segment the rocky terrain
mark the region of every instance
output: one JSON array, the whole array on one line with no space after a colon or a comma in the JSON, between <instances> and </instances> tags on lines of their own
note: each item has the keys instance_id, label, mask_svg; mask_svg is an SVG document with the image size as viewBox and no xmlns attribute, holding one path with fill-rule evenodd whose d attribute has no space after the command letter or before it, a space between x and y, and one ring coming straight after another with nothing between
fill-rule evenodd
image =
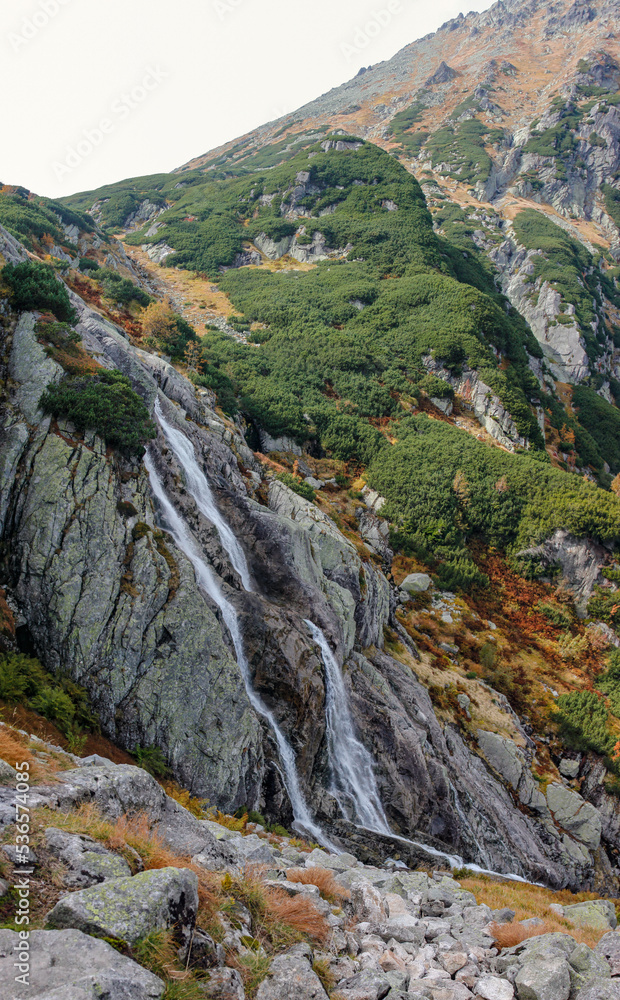
<instances>
[{"instance_id":1,"label":"rocky terrain","mask_svg":"<svg viewBox=\"0 0 620 1000\"><path fill-rule=\"evenodd\" d=\"M11 835L15 794L7 783L0 787L0 820L5 831L2 867L9 881L0 881L0 907L10 904L11 882L25 872L43 903L39 929L29 931L29 981L12 987L14 961L23 960L17 931L0 930L0 963L8 999L99 996L145 998L210 996L228 1000L290 1000L384 1000L463 1000L476 996L488 1000L606 1000L618 996L620 941L613 904L592 898L566 905L546 899L547 914L562 929L545 933L546 922L537 916L517 922L515 910L482 904L445 869L412 870L393 858L378 866L363 864L350 853L333 854L286 837L269 836L259 824L230 829L221 813L218 821L199 819L168 796L147 772L98 757L72 759L58 748L26 737L3 726L0 738L25 741L20 750L45 767L53 760L61 769L30 790L34 834L25 864L16 864ZM270 922L270 906L279 916L278 942ZM12 770L7 761L3 775L8 783ZM508 945L510 933L518 943Z\"/></svg>"},{"instance_id":2,"label":"rocky terrain","mask_svg":"<svg viewBox=\"0 0 620 1000\"><path fill-rule=\"evenodd\" d=\"M35 772L33 862L39 899L32 925L33 982L15 998L157 998L413 1000L606 1000L620 995L615 903L620 896L620 417L620 153L618 15L617 4L508 2L457 19L303 109L165 175L134 179L54 202L18 188L0 188L0 709L13 728L1 727L0 815L7 858L16 864L13 791L17 750L27 753ZM14 889L1 896L0 969L11 979Z\"/></svg>"}]
</instances>

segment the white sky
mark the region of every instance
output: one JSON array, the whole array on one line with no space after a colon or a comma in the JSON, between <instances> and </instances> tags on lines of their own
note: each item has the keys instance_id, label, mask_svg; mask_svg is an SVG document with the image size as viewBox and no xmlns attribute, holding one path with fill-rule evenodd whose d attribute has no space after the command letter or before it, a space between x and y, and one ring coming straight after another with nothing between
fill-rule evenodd
<instances>
[{"instance_id":1,"label":"white sky","mask_svg":"<svg viewBox=\"0 0 620 1000\"><path fill-rule=\"evenodd\" d=\"M435 29L462 10L462 0L291 0L88 0L3 0L0 11L0 82L2 97L2 142L0 148L0 182L26 186L37 193L55 197L93 188L128 177L168 171L222 143L293 110L354 76L359 68L391 57L401 47ZM483 10L491 6L490 0L466 0L468 9Z\"/></svg>"}]
</instances>

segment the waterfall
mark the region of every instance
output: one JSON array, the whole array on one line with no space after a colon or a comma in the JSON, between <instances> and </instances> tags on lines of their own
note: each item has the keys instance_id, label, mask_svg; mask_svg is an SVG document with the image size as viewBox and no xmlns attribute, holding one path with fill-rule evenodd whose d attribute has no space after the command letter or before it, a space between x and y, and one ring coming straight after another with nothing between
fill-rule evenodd
<instances>
[{"instance_id":1,"label":"waterfall","mask_svg":"<svg viewBox=\"0 0 620 1000\"><path fill-rule=\"evenodd\" d=\"M186 523L168 498L151 456L147 450L144 461L149 477L152 491L158 502L162 516L178 547L192 563L198 584L219 608L232 639L238 663L250 703L256 712L265 719L274 733L284 774L283 778L293 811L295 828L334 852L338 850L327 838L311 816L301 788L293 750L284 735L275 717L254 689L236 609L224 596L219 579L200 551ZM166 439L182 466L187 477L187 485L199 508L217 528L221 541L241 579L250 582L249 570L242 550L232 532L215 506L209 485L204 474L197 463L192 443L178 430L169 425L156 405L156 415Z\"/></svg>"},{"instance_id":2,"label":"waterfall","mask_svg":"<svg viewBox=\"0 0 620 1000\"><path fill-rule=\"evenodd\" d=\"M309 620L305 622L320 649L325 669L326 717L329 756L333 778L333 793L343 815L362 828L423 849L454 868L466 864L461 857L443 852L425 844L396 835L390 829L379 794L371 755L356 736L348 698L341 670L323 632ZM339 851L312 818L301 788L294 753L275 717L254 689L236 609L225 597L219 579L202 554L186 523L168 498L151 456L147 450L144 461L161 514L178 547L192 563L198 584L219 608L231 636L249 701L254 709L268 724L274 733L283 770L283 778L293 811L295 828L335 853ZM245 555L238 541L216 506L207 478L197 462L193 444L181 431L166 421L157 399L154 411L167 443L183 469L187 487L199 510L215 526L223 546L246 591L251 592L253 587ZM492 875L498 874L468 862L467 867L474 871ZM525 882L520 876L503 873L502 877Z\"/></svg>"},{"instance_id":3,"label":"waterfall","mask_svg":"<svg viewBox=\"0 0 620 1000\"><path fill-rule=\"evenodd\" d=\"M305 621L313 638L320 648L325 669L327 739L333 784L332 791L344 816L369 830L388 836L392 835L380 797L375 776L372 756L356 736L346 688L341 670L323 632L310 621Z\"/></svg>"},{"instance_id":4,"label":"waterfall","mask_svg":"<svg viewBox=\"0 0 620 1000\"><path fill-rule=\"evenodd\" d=\"M189 438L165 419L158 398L155 403L154 413L167 442L184 471L185 483L199 510L216 528L221 541L233 567L241 579L244 590L250 593L253 589L245 555L235 535L222 516L216 505L207 479L196 460L194 447Z\"/></svg>"},{"instance_id":5,"label":"waterfall","mask_svg":"<svg viewBox=\"0 0 620 1000\"><path fill-rule=\"evenodd\" d=\"M526 883L525 879L515 874L498 873L466 861L462 857L439 850L430 845L395 834L391 830L380 798L371 755L356 736L346 688L341 670L322 630L307 619L306 624L320 649L325 669L327 737L333 784L332 791L344 816L359 827L388 837L395 841L421 848L453 869L466 867L475 872ZM456 791L452 786L457 812L463 817ZM479 852L484 858L485 852L476 841Z\"/></svg>"}]
</instances>

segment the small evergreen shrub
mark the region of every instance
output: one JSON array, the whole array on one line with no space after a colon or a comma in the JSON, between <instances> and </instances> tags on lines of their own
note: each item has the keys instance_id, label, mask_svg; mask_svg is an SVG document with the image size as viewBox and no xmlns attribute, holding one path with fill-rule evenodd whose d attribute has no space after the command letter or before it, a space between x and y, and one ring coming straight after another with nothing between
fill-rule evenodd
<instances>
[{"instance_id":1,"label":"small evergreen shrub","mask_svg":"<svg viewBox=\"0 0 620 1000\"><path fill-rule=\"evenodd\" d=\"M289 473L280 473L275 477L296 493L305 499L314 502L316 498L316 492L307 484L298 480L294 476Z\"/></svg>"},{"instance_id":2,"label":"small evergreen shrub","mask_svg":"<svg viewBox=\"0 0 620 1000\"><path fill-rule=\"evenodd\" d=\"M58 383L51 383L41 398L41 407L56 418L64 417L72 421L80 431L94 430L111 446L127 454L142 454L144 445L155 436L156 431L143 400L131 387L130 380L120 372L103 370L92 376L65 379Z\"/></svg>"},{"instance_id":3,"label":"small evergreen shrub","mask_svg":"<svg viewBox=\"0 0 620 1000\"><path fill-rule=\"evenodd\" d=\"M160 748L152 746L148 747L143 747L139 744L134 748L134 753L139 767L143 768L155 777L159 778L163 778L167 776L169 770L166 761Z\"/></svg>"},{"instance_id":4,"label":"small evergreen shrub","mask_svg":"<svg viewBox=\"0 0 620 1000\"><path fill-rule=\"evenodd\" d=\"M468 592L475 588L486 588L489 584L489 578L480 571L472 560L459 556L447 559L438 569L438 576L439 586L444 590L462 590Z\"/></svg>"},{"instance_id":5,"label":"small evergreen shrub","mask_svg":"<svg viewBox=\"0 0 620 1000\"><path fill-rule=\"evenodd\" d=\"M80 271L84 272L93 271L97 271L101 270L100 266L97 261L87 257L81 257L79 263L79 267Z\"/></svg>"},{"instance_id":6,"label":"small evergreen shrub","mask_svg":"<svg viewBox=\"0 0 620 1000\"><path fill-rule=\"evenodd\" d=\"M38 659L11 652L0 657L0 700L10 704L21 704L39 713L56 724L67 737L77 732L76 727L82 726L92 731L98 731L98 723L90 708L88 696L84 688L65 677L57 677L46 671Z\"/></svg>"},{"instance_id":7,"label":"small evergreen shrub","mask_svg":"<svg viewBox=\"0 0 620 1000\"><path fill-rule=\"evenodd\" d=\"M71 305L67 288L56 276L53 268L49 265L29 261L14 265L6 265L2 271L2 279L11 289L13 306L19 311L37 310L44 311L48 310L54 314L58 320L72 324L77 322L77 314Z\"/></svg>"},{"instance_id":8,"label":"small evergreen shrub","mask_svg":"<svg viewBox=\"0 0 620 1000\"><path fill-rule=\"evenodd\" d=\"M554 716L559 725L559 733L566 744L573 749L584 751L591 750L602 755L610 754L615 742L608 725L609 713L603 698L593 691L575 691L558 697L558 710Z\"/></svg>"}]
</instances>

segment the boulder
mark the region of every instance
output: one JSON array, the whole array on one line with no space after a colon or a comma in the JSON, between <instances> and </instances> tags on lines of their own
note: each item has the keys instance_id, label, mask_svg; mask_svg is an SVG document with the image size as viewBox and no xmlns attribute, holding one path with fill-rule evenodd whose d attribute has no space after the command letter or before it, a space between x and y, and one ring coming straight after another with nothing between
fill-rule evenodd
<instances>
[{"instance_id":1,"label":"boulder","mask_svg":"<svg viewBox=\"0 0 620 1000\"><path fill-rule=\"evenodd\" d=\"M185 966L200 969L210 969L216 966L223 966L225 961L225 948L220 944L215 942L210 935L196 927L185 946L179 950L179 957Z\"/></svg>"},{"instance_id":2,"label":"boulder","mask_svg":"<svg viewBox=\"0 0 620 1000\"><path fill-rule=\"evenodd\" d=\"M596 953L604 958L609 964L612 976L620 976L620 932L616 931L610 931L601 938L594 949Z\"/></svg>"},{"instance_id":3,"label":"boulder","mask_svg":"<svg viewBox=\"0 0 620 1000\"><path fill-rule=\"evenodd\" d=\"M358 866L358 861L353 855L346 853L338 854L330 854L320 849L315 849L306 857L306 868L319 867L334 870L332 871L342 872Z\"/></svg>"},{"instance_id":4,"label":"boulder","mask_svg":"<svg viewBox=\"0 0 620 1000\"><path fill-rule=\"evenodd\" d=\"M2 852L9 860L14 868L36 866L38 865L38 858L34 849L25 845L21 845L19 854L15 844L4 844L2 847ZM25 847L25 853L22 852Z\"/></svg>"},{"instance_id":5,"label":"boulder","mask_svg":"<svg viewBox=\"0 0 620 1000\"><path fill-rule=\"evenodd\" d=\"M339 983L337 987L337 993L341 1000L383 1000L389 993L392 987L388 974L372 969L365 969L352 977Z\"/></svg>"},{"instance_id":6,"label":"boulder","mask_svg":"<svg viewBox=\"0 0 620 1000\"><path fill-rule=\"evenodd\" d=\"M45 830L45 839L48 850L70 868L64 880L66 886L84 888L114 878L131 876L130 866L122 857L104 848L102 844L90 837L71 834L57 828L51 827Z\"/></svg>"},{"instance_id":7,"label":"boulder","mask_svg":"<svg viewBox=\"0 0 620 1000\"><path fill-rule=\"evenodd\" d=\"M600 815L594 806L587 802L576 792L556 783L551 783L547 789L547 803L557 823L574 837L594 851L600 844L602 824Z\"/></svg>"},{"instance_id":8,"label":"boulder","mask_svg":"<svg viewBox=\"0 0 620 1000\"><path fill-rule=\"evenodd\" d=\"M287 953L277 956L271 963L268 977L260 986L256 996L256 1000L289 1000L293 997L297 1000L328 1000L327 995L318 977L311 967L311 951L307 946L301 945L290 949Z\"/></svg>"},{"instance_id":9,"label":"boulder","mask_svg":"<svg viewBox=\"0 0 620 1000\"><path fill-rule=\"evenodd\" d=\"M15 982L16 971L14 965L20 940L19 934L8 930L0 930L0 981L9 992L3 994L9 1000L50 1000L101 1000L105 998L124 1000L160 1000L164 993L164 984L160 979L114 949L110 944L73 929L63 930L35 930L30 932L30 984L26 986Z\"/></svg>"},{"instance_id":10,"label":"boulder","mask_svg":"<svg viewBox=\"0 0 620 1000\"><path fill-rule=\"evenodd\" d=\"M195 924L198 905L198 880L196 874L186 869L166 868L146 871L129 878L112 879L97 886L71 893L60 900L48 914L46 920L47 926L55 929L74 928L97 937L116 939L132 945L153 931L175 927L182 941L187 941Z\"/></svg>"},{"instance_id":11,"label":"boulder","mask_svg":"<svg viewBox=\"0 0 620 1000\"><path fill-rule=\"evenodd\" d=\"M351 887L351 902L355 916L358 922L367 921L374 923L379 923L385 920L387 916L387 910L383 896L379 890L370 884L362 882Z\"/></svg>"},{"instance_id":12,"label":"boulder","mask_svg":"<svg viewBox=\"0 0 620 1000\"><path fill-rule=\"evenodd\" d=\"M152 830L157 833L169 848L177 854L192 856L199 853L212 859L213 864L222 869L227 867L236 860L234 854L226 844L215 839L208 822L199 820L165 793L154 777L142 768L124 764L112 764L105 766L89 766L62 773L62 784L53 787L56 807L64 811L85 803L93 803L106 819L115 820L125 815L133 816L144 813L148 816Z\"/></svg>"},{"instance_id":13,"label":"boulder","mask_svg":"<svg viewBox=\"0 0 620 1000\"><path fill-rule=\"evenodd\" d=\"M400 589L412 594L420 593L428 591L432 584L432 580L429 575L422 573L412 573L400 584Z\"/></svg>"},{"instance_id":14,"label":"boulder","mask_svg":"<svg viewBox=\"0 0 620 1000\"><path fill-rule=\"evenodd\" d=\"M579 943L575 948L569 959L571 983L571 989L573 993L582 989L592 982L611 978L610 966L604 957L593 951L583 943Z\"/></svg>"},{"instance_id":15,"label":"boulder","mask_svg":"<svg viewBox=\"0 0 620 1000\"><path fill-rule=\"evenodd\" d=\"M567 758L563 758L560 762L558 766L561 775L569 779L575 779L579 773L580 765L580 761L577 759Z\"/></svg>"},{"instance_id":16,"label":"boulder","mask_svg":"<svg viewBox=\"0 0 620 1000\"><path fill-rule=\"evenodd\" d=\"M514 996L514 990L513 986L508 980L492 975L487 975L479 979L475 988L475 995L483 1000L513 1000Z\"/></svg>"},{"instance_id":17,"label":"boulder","mask_svg":"<svg viewBox=\"0 0 620 1000\"><path fill-rule=\"evenodd\" d=\"M205 996L212 1000L245 1000L245 992L240 974L237 970L230 968L222 968L211 972L205 992Z\"/></svg>"},{"instance_id":18,"label":"boulder","mask_svg":"<svg viewBox=\"0 0 620 1000\"><path fill-rule=\"evenodd\" d=\"M601 979L588 984L578 995L578 1000L620 1000L620 981L609 979Z\"/></svg>"},{"instance_id":19,"label":"boulder","mask_svg":"<svg viewBox=\"0 0 620 1000\"><path fill-rule=\"evenodd\" d=\"M607 930L614 930L617 925L614 905L608 900L601 899L582 902L564 906L564 918L576 926Z\"/></svg>"},{"instance_id":20,"label":"boulder","mask_svg":"<svg viewBox=\"0 0 620 1000\"><path fill-rule=\"evenodd\" d=\"M564 958L555 957L553 958L540 958L527 960L516 975L515 984L519 1000L568 1000L570 992L570 974L568 962Z\"/></svg>"}]
</instances>

